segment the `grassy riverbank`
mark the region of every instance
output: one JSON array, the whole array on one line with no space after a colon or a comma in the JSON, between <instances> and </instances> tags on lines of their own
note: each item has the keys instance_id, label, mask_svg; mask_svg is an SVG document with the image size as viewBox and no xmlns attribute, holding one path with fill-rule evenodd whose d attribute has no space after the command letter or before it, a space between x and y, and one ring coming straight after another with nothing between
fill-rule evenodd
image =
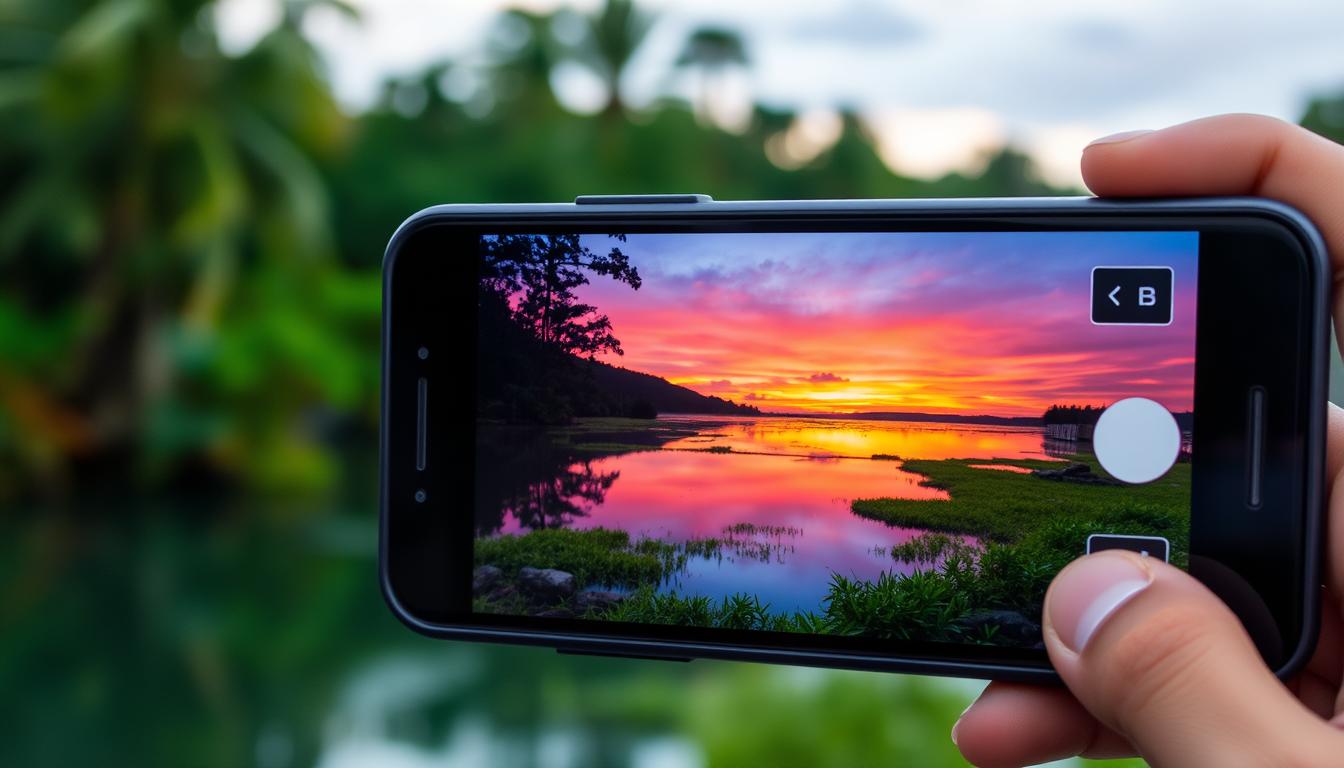
<instances>
[{"instance_id":1,"label":"grassy riverbank","mask_svg":"<svg viewBox=\"0 0 1344 768\"><path fill-rule=\"evenodd\" d=\"M922 528L932 531L890 549L893 560L923 564L918 575L937 608L952 613L969 614L1008 610L1039 624L1041 604L1050 581L1067 563L1084 553L1088 535L1098 533L1163 536L1171 543L1171 562L1184 568L1188 561L1190 464L1176 464L1166 476L1150 484L1130 486L1074 483L1000 470L971 467L985 460L908 460L903 468L926 476L925 485L948 491L947 500L916 500L885 498L855 500L850 507L856 514L896 526ZM1035 469L1058 469L1059 463L1031 460L995 459L991 463ZM980 537L980 548L965 544L960 535ZM1096 467L1095 457L1079 454L1073 459Z\"/></svg>"},{"instance_id":2,"label":"grassy riverbank","mask_svg":"<svg viewBox=\"0 0 1344 768\"><path fill-rule=\"evenodd\" d=\"M781 612L752 594L736 593L719 599L656 592L659 583L685 565L688 556L712 557L728 552L755 556L734 533L760 533L763 527L740 524L725 529L725 535L672 544L649 539L632 540L625 531L552 529L477 541L475 565L499 567L506 580L514 578L522 567L551 568L572 574L581 587L598 585L630 588L630 592L612 605L582 605L577 593L545 602L528 602L513 591L503 600L476 595L475 611L537 615L563 611L589 619L634 623L915 639L976 640L967 629L957 624L971 605L965 585L921 573L906 577L884 575L874 582L848 579L835 573L820 611ZM794 529L766 528L769 535L785 535ZM1006 584L995 591L1001 593L1015 588Z\"/></svg>"},{"instance_id":3,"label":"grassy riverbank","mask_svg":"<svg viewBox=\"0 0 1344 768\"><path fill-rule=\"evenodd\" d=\"M623 530L557 528L478 539L474 564L499 568L502 582L475 597L476 611L578 617L607 621L1030 646L1040 642L1040 607L1051 578L1067 563L1083 553L1089 533L1115 533L1164 536L1172 543L1172 562L1184 567L1188 551L1190 464L1179 464L1157 482L1136 486L1113 485L1103 472L1065 481L1031 475L1030 470L1063 468L1062 462L1030 459L902 459L881 453L872 457L901 462L901 470L923 476L922 484L946 491L948 498L919 500L885 497L856 499L849 504L853 515L924 533L889 547L875 547L871 553L892 560L891 571L868 581L835 573L815 610L785 611L748 592L715 598L679 594L668 589L692 558L768 562L791 551L801 529L733 524L716 534L680 542L635 537ZM725 446L667 447L675 439L708 433L677 424L627 419L593 419L547 432L550 442L579 454L680 450L722 452L724 462L740 461ZM527 596L518 573L524 567L561 570L573 576L573 587L563 595ZM1094 456L1079 454L1071 459L1097 467Z\"/></svg>"},{"instance_id":4,"label":"grassy riverbank","mask_svg":"<svg viewBox=\"0 0 1344 768\"><path fill-rule=\"evenodd\" d=\"M626 531L598 528L589 530L543 529L523 534L476 540L474 548L475 565L493 565L511 577L522 567L557 569L571 573L580 584L596 583L633 588L645 584L656 584L684 562L685 556L677 546L652 539L632 540Z\"/></svg>"},{"instance_id":5,"label":"grassy riverbank","mask_svg":"<svg viewBox=\"0 0 1344 768\"><path fill-rule=\"evenodd\" d=\"M1046 480L1032 475L970 466L989 463L1033 469L1059 469L1060 462L1013 459L906 460L902 468L928 478L921 484L947 491L948 500L917 500L894 498L857 499L850 505L855 514L895 525L972 535L1001 542L1014 542L1052 520L1085 521L1099 525L1093 532L1145 533L1177 538L1187 530L1191 466L1187 463L1176 464L1167 475L1152 483L1128 486L1087 484ZM1090 465L1101 477L1107 477L1090 454L1079 454L1072 459Z\"/></svg>"},{"instance_id":6,"label":"grassy riverbank","mask_svg":"<svg viewBox=\"0 0 1344 768\"><path fill-rule=\"evenodd\" d=\"M1163 536L1171 542L1171 561L1185 568L1188 556L1191 464L1178 462L1164 477L1152 483L1126 486L1086 484L1044 479L1033 475L970 466L987 463L983 460L952 459L939 461L908 460L903 468L926 476L925 485L948 491L949 500L915 500L892 498L859 499L851 503L853 513L896 526L920 528L940 533L929 533L891 549L892 558L905 562L935 562L946 555L954 562L967 554L959 534L981 538L985 552L1013 552L1049 565L1055 571L1084 552L1088 534L1097 533ZM992 463L1034 469L1059 469L1059 462L995 458ZM1097 467L1095 456L1078 454L1072 460Z\"/></svg>"}]
</instances>

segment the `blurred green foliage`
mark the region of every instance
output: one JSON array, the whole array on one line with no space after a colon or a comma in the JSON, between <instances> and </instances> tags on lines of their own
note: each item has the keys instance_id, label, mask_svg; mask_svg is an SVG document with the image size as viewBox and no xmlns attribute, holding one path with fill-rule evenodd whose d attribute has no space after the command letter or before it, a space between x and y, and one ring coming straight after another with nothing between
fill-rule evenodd
<instances>
[{"instance_id":1,"label":"blurred green foliage","mask_svg":"<svg viewBox=\"0 0 1344 768\"><path fill-rule=\"evenodd\" d=\"M676 66L695 72L701 87L695 105L668 100L632 113L616 86L652 19L627 1L612 0L593 13L508 11L482 43L482 64L446 60L387 85L377 105L354 116L337 107L317 52L300 31L306 14L323 5L351 14L340 1L285 0L279 24L246 53L224 53L205 0L11 0L0 7L0 518L0 765L260 766L386 764L511 765L962 765L945 733L973 689L918 678L706 663L683 665L559 657L549 651L441 643L414 636L392 619L377 593L373 438L377 427L379 264L386 238L407 214L438 202L566 200L580 193L697 191L724 199L1051 194L1012 148L988 158L983 173L924 182L895 175L881 163L861 117L844 111L840 139L816 157L799 161L778 150L796 115L758 105L735 133L717 128L710 108L721 73L752 62L733 30L702 29L688 38ZM567 112L550 89L551 73L562 63L587 67L609 86L606 104L593 116ZM1340 99L1312 103L1306 123L1337 140L1344 130Z\"/></svg>"},{"instance_id":2,"label":"blurred green foliage","mask_svg":"<svg viewBox=\"0 0 1344 768\"><path fill-rule=\"evenodd\" d=\"M23 2L0 7L5 57L0 83L0 236L0 466L0 493L11 495L134 483L141 489L211 481L263 491L321 491L340 470L329 446L332 432L372 434L376 428L379 262L386 239L401 220L420 207L444 201L566 200L580 193L703 190L723 198L844 197L1049 193L1022 156L1005 149L977 179L954 175L932 184L896 176L881 163L860 118L845 113L839 141L802 167L785 169L771 161L766 148L793 124L795 115L759 108L740 134L720 130L699 107L668 101L636 114L625 109L616 84L651 20L627 2L613 2L593 14L507 12L484 43L484 65L442 61L416 77L388 83L380 102L364 114L349 117L335 105L315 50L299 31L304 15L321 3L287 2L281 23L247 52L231 57L219 49L209 4L198 0L104 0L100 2ZM723 69L748 63L742 43L730 29L692 33L676 66L700 71L707 92ZM594 117L563 109L550 88L551 72L563 62L586 66L609 84L607 105ZM578 29L562 42L556 27Z\"/></svg>"}]
</instances>

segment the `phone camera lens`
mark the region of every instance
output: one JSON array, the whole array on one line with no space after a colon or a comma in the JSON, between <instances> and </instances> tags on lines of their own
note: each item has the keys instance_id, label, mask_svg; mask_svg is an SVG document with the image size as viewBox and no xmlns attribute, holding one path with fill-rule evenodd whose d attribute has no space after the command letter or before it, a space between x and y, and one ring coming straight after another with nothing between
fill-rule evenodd
<instances>
[{"instance_id":1,"label":"phone camera lens","mask_svg":"<svg viewBox=\"0 0 1344 768\"><path fill-rule=\"evenodd\" d=\"M415 491L414 498L417 503L422 503L426 501L427 497L426 492L422 489Z\"/></svg>"},{"instance_id":2,"label":"phone camera lens","mask_svg":"<svg viewBox=\"0 0 1344 768\"><path fill-rule=\"evenodd\" d=\"M428 359L429 352L426 347L420 347L417 352L417 356L422 360Z\"/></svg>"}]
</instances>

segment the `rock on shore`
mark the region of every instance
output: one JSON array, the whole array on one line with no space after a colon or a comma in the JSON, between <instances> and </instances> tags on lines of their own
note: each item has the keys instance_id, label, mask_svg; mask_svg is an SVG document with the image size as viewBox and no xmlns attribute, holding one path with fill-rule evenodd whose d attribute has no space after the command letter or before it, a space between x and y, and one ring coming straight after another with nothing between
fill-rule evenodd
<instances>
[{"instance_id":1,"label":"rock on shore","mask_svg":"<svg viewBox=\"0 0 1344 768\"><path fill-rule=\"evenodd\" d=\"M1044 479L1082 484L1101 485L1123 485L1118 481L1093 473L1089 465L1085 463L1072 463L1060 469L1039 469L1031 471L1034 476Z\"/></svg>"},{"instance_id":2,"label":"rock on shore","mask_svg":"<svg viewBox=\"0 0 1344 768\"><path fill-rule=\"evenodd\" d=\"M579 590L575 576L563 570L549 568L521 567L513 579L507 578L501 568L484 564L473 570L473 594L493 602L520 598L528 615L558 618L580 617L591 611L601 614L613 608L626 599L625 595L615 592L596 590Z\"/></svg>"},{"instance_id":3,"label":"rock on shore","mask_svg":"<svg viewBox=\"0 0 1344 768\"><path fill-rule=\"evenodd\" d=\"M536 602L563 602L573 596L576 590L576 580L572 574L556 569L540 569L529 567L522 567L518 573L518 585L521 590L536 599Z\"/></svg>"},{"instance_id":4,"label":"rock on shore","mask_svg":"<svg viewBox=\"0 0 1344 768\"><path fill-rule=\"evenodd\" d=\"M1015 644L1024 644L1029 645L1040 641L1042 637L1040 625L1018 612L1006 610L994 610L972 613L956 621L956 625L973 638L980 636L991 627L998 627L995 640L1005 640Z\"/></svg>"},{"instance_id":5,"label":"rock on shore","mask_svg":"<svg viewBox=\"0 0 1344 768\"><path fill-rule=\"evenodd\" d=\"M472 586L473 594L481 595L489 592L503 580L503 573L501 569L495 566L485 565L474 568Z\"/></svg>"}]
</instances>

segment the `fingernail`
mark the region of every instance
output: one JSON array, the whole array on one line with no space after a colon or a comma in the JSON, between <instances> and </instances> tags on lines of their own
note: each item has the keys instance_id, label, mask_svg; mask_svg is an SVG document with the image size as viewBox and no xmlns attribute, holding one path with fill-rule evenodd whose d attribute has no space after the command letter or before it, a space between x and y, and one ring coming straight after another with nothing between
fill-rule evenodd
<instances>
[{"instance_id":1,"label":"fingernail","mask_svg":"<svg viewBox=\"0 0 1344 768\"><path fill-rule=\"evenodd\" d=\"M952 727L950 736L953 743L957 746L958 740L958 730L963 719L967 712L973 707L975 702L973 702L967 706L959 716L957 720Z\"/></svg>"},{"instance_id":2,"label":"fingernail","mask_svg":"<svg viewBox=\"0 0 1344 768\"><path fill-rule=\"evenodd\" d=\"M1113 144L1128 141L1154 132L1152 130L1146 129L1132 130L1115 133L1095 139L1086 146L1089 147L1106 144Z\"/></svg>"},{"instance_id":3,"label":"fingernail","mask_svg":"<svg viewBox=\"0 0 1344 768\"><path fill-rule=\"evenodd\" d=\"M1151 583L1151 574L1130 556L1118 553L1105 553L1082 558L1066 568L1057 578L1049 594L1047 609L1052 628L1065 646L1077 653L1081 653L1092 636L1116 610Z\"/></svg>"}]
</instances>

